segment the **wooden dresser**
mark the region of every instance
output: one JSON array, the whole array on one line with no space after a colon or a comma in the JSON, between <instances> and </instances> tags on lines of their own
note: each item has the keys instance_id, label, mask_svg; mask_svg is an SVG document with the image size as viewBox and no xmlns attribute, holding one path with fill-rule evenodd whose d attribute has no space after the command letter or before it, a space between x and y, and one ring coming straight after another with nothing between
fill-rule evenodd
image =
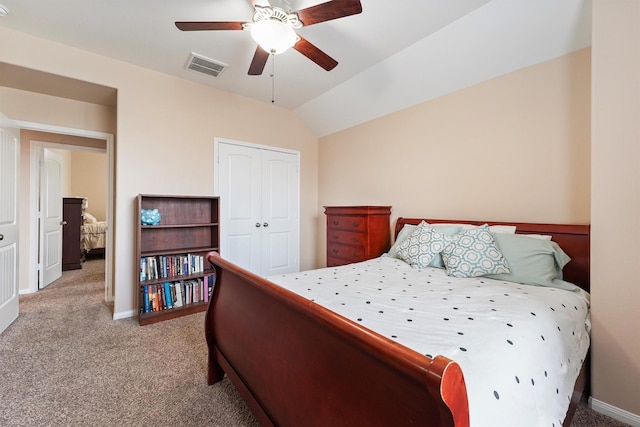
<instances>
[{"instance_id":1,"label":"wooden dresser","mask_svg":"<svg viewBox=\"0 0 640 427\"><path fill-rule=\"evenodd\" d=\"M390 249L390 220L391 206L325 206L325 213L327 217L327 266L332 267L367 260L379 256Z\"/></svg>"},{"instance_id":2,"label":"wooden dresser","mask_svg":"<svg viewBox=\"0 0 640 427\"><path fill-rule=\"evenodd\" d=\"M78 269L82 269L83 254L81 248L81 235L83 223L83 198L63 198L63 228L62 251L62 271Z\"/></svg>"}]
</instances>

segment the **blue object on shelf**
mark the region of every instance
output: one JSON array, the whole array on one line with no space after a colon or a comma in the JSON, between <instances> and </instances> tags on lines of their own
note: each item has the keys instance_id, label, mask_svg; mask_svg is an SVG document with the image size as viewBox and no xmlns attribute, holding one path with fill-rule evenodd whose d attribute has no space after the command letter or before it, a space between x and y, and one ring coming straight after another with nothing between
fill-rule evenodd
<instances>
[{"instance_id":1,"label":"blue object on shelf","mask_svg":"<svg viewBox=\"0 0 640 427\"><path fill-rule=\"evenodd\" d=\"M161 216L158 209L141 209L141 221L142 225L159 225Z\"/></svg>"}]
</instances>

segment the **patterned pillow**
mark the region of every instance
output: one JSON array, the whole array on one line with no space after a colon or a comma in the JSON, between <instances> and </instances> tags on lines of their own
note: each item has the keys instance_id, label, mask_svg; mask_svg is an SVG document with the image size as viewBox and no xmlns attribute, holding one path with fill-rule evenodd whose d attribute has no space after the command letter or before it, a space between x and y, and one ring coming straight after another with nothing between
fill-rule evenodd
<instances>
[{"instance_id":1,"label":"patterned pillow","mask_svg":"<svg viewBox=\"0 0 640 427\"><path fill-rule=\"evenodd\" d=\"M442 256L448 276L456 277L474 277L489 274L501 274L511 272L505 258L498 248L491 234L487 225L465 230L452 237L451 242L446 245L442 251Z\"/></svg>"},{"instance_id":2,"label":"patterned pillow","mask_svg":"<svg viewBox=\"0 0 640 427\"><path fill-rule=\"evenodd\" d=\"M440 232L423 221L416 228L413 232L397 249L397 255L409 264L414 268L424 268L428 267L430 263L442 250L451 239L451 237Z\"/></svg>"}]
</instances>

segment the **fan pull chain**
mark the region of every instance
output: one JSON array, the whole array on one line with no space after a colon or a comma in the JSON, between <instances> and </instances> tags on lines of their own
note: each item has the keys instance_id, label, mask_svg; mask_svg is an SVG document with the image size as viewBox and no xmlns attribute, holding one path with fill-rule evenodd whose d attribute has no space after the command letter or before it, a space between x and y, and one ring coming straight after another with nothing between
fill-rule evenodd
<instances>
[{"instance_id":1,"label":"fan pull chain","mask_svg":"<svg viewBox=\"0 0 640 427\"><path fill-rule=\"evenodd\" d=\"M270 75L272 82L272 94L271 101L273 105L275 102L275 54L272 50L271 55L272 61L272 70Z\"/></svg>"}]
</instances>

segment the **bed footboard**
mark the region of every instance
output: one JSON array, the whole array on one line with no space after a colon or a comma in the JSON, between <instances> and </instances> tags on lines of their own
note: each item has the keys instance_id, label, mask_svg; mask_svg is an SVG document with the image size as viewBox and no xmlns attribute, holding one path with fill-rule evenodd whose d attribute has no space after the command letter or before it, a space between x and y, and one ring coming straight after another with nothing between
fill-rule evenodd
<instances>
[{"instance_id":1,"label":"bed footboard","mask_svg":"<svg viewBox=\"0 0 640 427\"><path fill-rule=\"evenodd\" d=\"M206 315L205 330L209 351L209 384L220 381L226 373L263 426L332 426L349 425L386 426L390 425L469 426L467 394L461 368L454 362L441 356L431 359L377 334L314 303L276 285L229 262L213 252L206 257L216 270L217 277L213 295Z\"/></svg>"}]
</instances>

